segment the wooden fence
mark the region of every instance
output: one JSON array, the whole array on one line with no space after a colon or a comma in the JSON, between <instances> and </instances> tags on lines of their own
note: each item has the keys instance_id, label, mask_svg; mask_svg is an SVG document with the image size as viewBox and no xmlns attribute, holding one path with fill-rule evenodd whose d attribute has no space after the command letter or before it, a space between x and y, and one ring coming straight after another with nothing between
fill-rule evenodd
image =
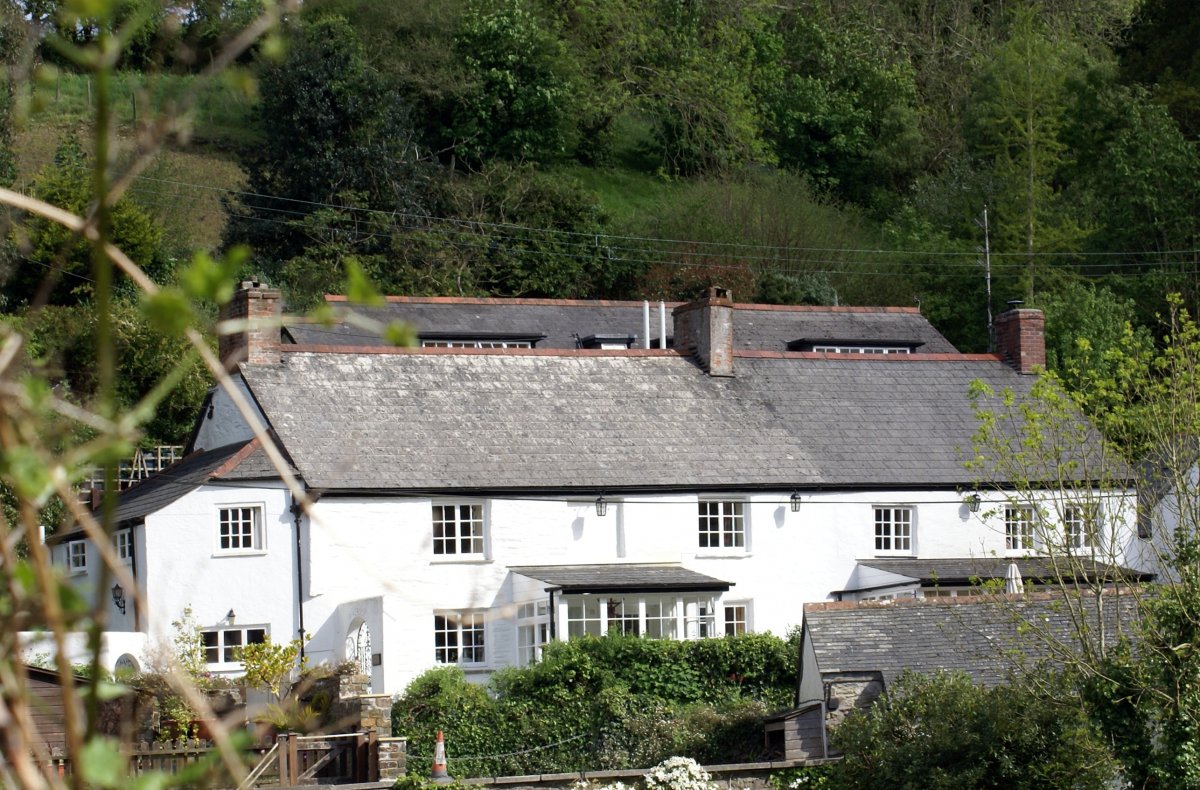
<instances>
[{"instance_id":1,"label":"wooden fence","mask_svg":"<svg viewBox=\"0 0 1200 790\"><path fill-rule=\"evenodd\" d=\"M371 732L306 736L281 733L273 746L252 749L245 753L248 763L253 767L243 787L315 785L348 782L373 782L379 780L379 750L377 733ZM177 774L187 766L205 758L215 747L212 741L192 739L175 741L135 744L122 749L129 758L129 777L159 772L171 775ZM51 760L50 771L63 778L74 773L70 757L56 755Z\"/></svg>"}]
</instances>

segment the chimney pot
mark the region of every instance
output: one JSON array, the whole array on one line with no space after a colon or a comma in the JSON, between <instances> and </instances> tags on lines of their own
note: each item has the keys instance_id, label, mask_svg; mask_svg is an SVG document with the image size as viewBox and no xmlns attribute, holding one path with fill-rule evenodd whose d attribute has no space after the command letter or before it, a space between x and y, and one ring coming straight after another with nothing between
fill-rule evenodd
<instances>
[{"instance_id":1,"label":"chimney pot","mask_svg":"<svg viewBox=\"0 0 1200 790\"><path fill-rule=\"evenodd\" d=\"M997 352L1001 359L1022 374L1032 374L1046 365L1046 356L1044 330L1044 315L1041 310L1020 308L1021 301L1015 301L1017 306L997 316L995 320L996 346Z\"/></svg>"}]
</instances>

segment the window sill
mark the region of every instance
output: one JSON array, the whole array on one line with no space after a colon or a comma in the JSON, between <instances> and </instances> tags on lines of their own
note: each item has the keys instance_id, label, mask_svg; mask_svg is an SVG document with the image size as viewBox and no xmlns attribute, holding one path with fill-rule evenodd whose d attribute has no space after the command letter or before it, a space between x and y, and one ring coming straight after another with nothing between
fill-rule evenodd
<instances>
[{"instance_id":1,"label":"window sill","mask_svg":"<svg viewBox=\"0 0 1200 790\"><path fill-rule=\"evenodd\" d=\"M739 559L752 557L753 553L742 549L720 550L709 550L699 551L694 555L695 559Z\"/></svg>"},{"instance_id":2,"label":"window sill","mask_svg":"<svg viewBox=\"0 0 1200 790\"><path fill-rule=\"evenodd\" d=\"M74 568L69 570L68 575L73 576L80 576L88 574L88 570L85 566L85 568Z\"/></svg>"},{"instance_id":3,"label":"window sill","mask_svg":"<svg viewBox=\"0 0 1200 790\"><path fill-rule=\"evenodd\" d=\"M493 563L492 559L485 557L454 555L443 557L436 557L430 560L430 565L467 565L472 564L476 565L489 564Z\"/></svg>"},{"instance_id":4,"label":"window sill","mask_svg":"<svg viewBox=\"0 0 1200 790\"><path fill-rule=\"evenodd\" d=\"M213 552L211 556L214 558L243 557L265 556L268 552L265 550L243 550L241 551L219 551Z\"/></svg>"}]
</instances>

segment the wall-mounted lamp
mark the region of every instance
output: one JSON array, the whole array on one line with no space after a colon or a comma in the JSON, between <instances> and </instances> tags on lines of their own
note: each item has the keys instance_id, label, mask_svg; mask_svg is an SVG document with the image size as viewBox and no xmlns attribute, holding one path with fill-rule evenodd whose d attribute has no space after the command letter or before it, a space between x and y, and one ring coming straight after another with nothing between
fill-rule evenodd
<instances>
[{"instance_id":1,"label":"wall-mounted lamp","mask_svg":"<svg viewBox=\"0 0 1200 790\"><path fill-rule=\"evenodd\" d=\"M801 508L801 495L797 492L793 492L790 497L790 510L794 513L800 512Z\"/></svg>"},{"instance_id":2,"label":"wall-mounted lamp","mask_svg":"<svg viewBox=\"0 0 1200 790\"><path fill-rule=\"evenodd\" d=\"M973 492L964 498L964 502L971 513L976 513L979 511L981 504L981 497L977 492Z\"/></svg>"},{"instance_id":3,"label":"wall-mounted lamp","mask_svg":"<svg viewBox=\"0 0 1200 790\"><path fill-rule=\"evenodd\" d=\"M226 615L226 619L229 624L232 624L236 618L235 611L231 608Z\"/></svg>"},{"instance_id":4,"label":"wall-mounted lamp","mask_svg":"<svg viewBox=\"0 0 1200 790\"><path fill-rule=\"evenodd\" d=\"M608 503L602 494L595 501L596 516L602 517L606 515Z\"/></svg>"},{"instance_id":5,"label":"wall-mounted lamp","mask_svg":"<svg viewBox=\"0 0 1200 790\"><path fill-rule=\"evenodd\" d=\"M115 584L111 591L112 600L115 605L123 615L126 613L126 601L124 591L120 584Z\"/></svg>"}]
</instances>

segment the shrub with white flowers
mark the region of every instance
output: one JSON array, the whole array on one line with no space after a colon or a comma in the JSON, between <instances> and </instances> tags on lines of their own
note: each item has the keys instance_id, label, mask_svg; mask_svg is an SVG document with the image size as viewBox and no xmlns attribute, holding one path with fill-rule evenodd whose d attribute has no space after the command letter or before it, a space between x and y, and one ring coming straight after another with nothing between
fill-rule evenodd
<instances>
[{"instance_id":1,"label":"shrub with white flowers","mask_svg":"<svg viewBox=\"0 0 1200 790\"><path fill-rule=\"evenodd\" d=\"M685 757L671 757L652 768L644 777L645 790L716 790L717 786L711 779L710 775L693 759Z\"/></svg>"}]
</instances>

